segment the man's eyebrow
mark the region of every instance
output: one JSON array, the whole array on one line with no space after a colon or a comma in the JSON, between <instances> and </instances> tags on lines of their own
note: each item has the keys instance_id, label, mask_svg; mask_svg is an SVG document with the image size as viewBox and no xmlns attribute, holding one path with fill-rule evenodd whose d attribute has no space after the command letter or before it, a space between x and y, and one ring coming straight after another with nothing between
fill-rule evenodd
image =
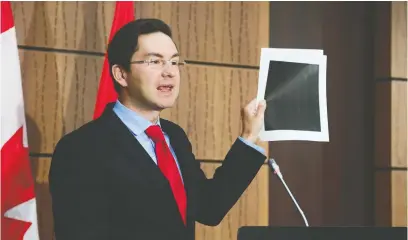
<instances>
[{"instance_id":1,"label":"man's eyebrow","mask_svg":"<svg viewBox=\"0 0 408 240\"><path fill-rule=\"evenodd\" d=\"M161 58L164 56L158 53L152 52L150 52L145 55L146 56L152 56L161 57Z\"/></svg>"},{"instance_id":2,"label":"man's eyebrow","mask_svg":"<svg viewBox=\"0 0 408 240\"><path fill-rule=\"evenodd\" d=\"M147 53L146 56L153 56L163 58L163 55L159 53L151 52L149 53ZM172 55L171 58L177 57L181 55L178 53L176 53Z\"/></svg>"}]
</instances>

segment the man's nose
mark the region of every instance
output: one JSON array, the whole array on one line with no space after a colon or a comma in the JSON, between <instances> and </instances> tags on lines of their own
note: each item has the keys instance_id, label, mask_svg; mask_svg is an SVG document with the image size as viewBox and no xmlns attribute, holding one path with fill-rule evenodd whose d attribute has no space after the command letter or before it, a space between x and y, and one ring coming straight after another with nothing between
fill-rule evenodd
<instances>
[{"instance_id":1,"label":"man's nose","mask_svg":"<svg viewBox=\"0 0 408 240\"><path fill-rule=\"evenodd\" d=\"M171 63L167 62L166 63L163 67L162 75L172 77L174 77L176 73L175 71L177 70L173 67L172 67Z\"/></svg>"}]
</instances>

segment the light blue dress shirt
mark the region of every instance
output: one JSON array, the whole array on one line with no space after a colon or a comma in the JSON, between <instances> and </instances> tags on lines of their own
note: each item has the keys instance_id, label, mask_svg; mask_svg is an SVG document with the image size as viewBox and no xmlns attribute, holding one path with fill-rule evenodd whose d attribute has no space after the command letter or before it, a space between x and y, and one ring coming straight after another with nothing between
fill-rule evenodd
<instances>
[{"instance_id":1,"label":"light blue dress shirt","mask_svg":"<svg viewBox=\"0 0 408 240\"><path fill-rule=\"evenodd\" d=\"M155 153L154 146L154 142L146 135L145 131L149 126L154 125L150 121L144 118L135 112L131 110L118 101L116 101L113 110L115 113L128 128L150 156L157 165L157 159ZM171 147L168 135L163 131L167 144L169 147L178 167L181 176L179 164L173 148ZM239 136L239 139L248 145L254 148L263 154L265 154L264 149L257 145L247 141ZM160 121L158 121L158 125L160 126Z\"/></svg>"}]
</instances>

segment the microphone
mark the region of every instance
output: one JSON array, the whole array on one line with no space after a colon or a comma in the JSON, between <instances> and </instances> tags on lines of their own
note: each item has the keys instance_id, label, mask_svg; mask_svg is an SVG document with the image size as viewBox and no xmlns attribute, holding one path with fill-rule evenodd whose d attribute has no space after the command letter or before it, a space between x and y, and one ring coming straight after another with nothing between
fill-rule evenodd
<instances>
[{"instance_id":1,"label":"microphone","mask_svg":"<svg viewBox=\"0 0 408 240\"><path fill-rule=\"evenodd\" d=\"M269 165L271 166L274 171L274 175L275 173L279 178L285 187L290 196L295 204L301 215L303 219L306 226L309 227L309 225L304 213L303 212L292 194L285 182L283 178L283 176L278 165L274 159L272 158L271 157L268 161Z\"/></svg>"}]
</instances>

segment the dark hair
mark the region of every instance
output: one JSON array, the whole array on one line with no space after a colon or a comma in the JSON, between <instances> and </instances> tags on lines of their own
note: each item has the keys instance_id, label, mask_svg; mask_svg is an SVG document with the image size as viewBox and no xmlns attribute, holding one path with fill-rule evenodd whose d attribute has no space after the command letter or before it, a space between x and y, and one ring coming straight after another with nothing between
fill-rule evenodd
<instances>
[{"instance_id":1,"label":"dark hair","mask_svg":"<svg viewBox=\"0 0 408 240\"><path fill-rule=\"evenodd\" d=\"M110 72L116 92L120 92L121 87L115 80L113 76L112 70L112 66L116 64L122 67L127 71L130 71L130 62L131 58L134 53L138 48L138 40L139 36L156 32L161 32L167 35L171 38L172 36L171 30L169 26L161 20L157 19L138 19L128 23L121 28L114 36L108 46L107 52Z\"/></svg>"}]
</instances>

